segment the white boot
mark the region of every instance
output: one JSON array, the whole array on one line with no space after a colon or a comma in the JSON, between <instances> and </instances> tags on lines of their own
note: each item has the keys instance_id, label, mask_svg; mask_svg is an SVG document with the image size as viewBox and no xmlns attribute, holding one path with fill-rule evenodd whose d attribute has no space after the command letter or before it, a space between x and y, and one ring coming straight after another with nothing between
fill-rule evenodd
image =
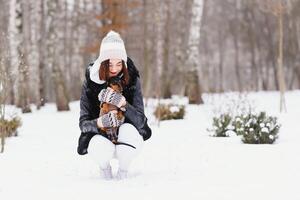
<instances>
[{"instance_id":1,"label":"white boot","mask_svg":"<svg viewBox=\"0 0 300 200\"><path fill-rule=\"evenodd\" d=\"M128 171L126 170L119 169L116 176L117 180L120 180L128 178L128 177L127 174L128 176Z\"/></svg>"},{"instance_id":2,"label":"white boot","mask_svg":"<svg viewBox=\"0 0 300 200\"><path fill-rule=\"evenodd\" d=\"M103 179L107 180L111 180L113 178L112 171L111 167L109 165L107 168L103 169L100 168L100 174Z\"/></svg>"},{"instance_id":3,"label":"white boot","mask_svg":"<svg viewBox=\"0 0 300 200\"><path fill-rule=\"evenodd\" d=\"M100 169L100 173L101 177L107 180L111 179L112 177L112 173L110 163L110 161L113 157L115 150L115 146L111 141L104 137L100 135L95 135L91 140L89 144L88 150L88 154L91 158L98 166Z\"/></svg>"},{"instance_id":4,"label":"white boot","mask_svg":"<svg viewBox=\"0 0 300 200\"><path fill-rule=\"evenodd\" d=\"M121 145L116 145L116 158L118 159L119 163L119 169L117 175L117 179L119 180L124 179L128 177L128 170L130 165L132 161L138 154L143 144L143 139L142 137L134 126L128 123L124 123L124 124L120 126L118 140L118 142L125 143L134 146L135 148L126 145L120 144Z\"/></svg>"}]
</instances>

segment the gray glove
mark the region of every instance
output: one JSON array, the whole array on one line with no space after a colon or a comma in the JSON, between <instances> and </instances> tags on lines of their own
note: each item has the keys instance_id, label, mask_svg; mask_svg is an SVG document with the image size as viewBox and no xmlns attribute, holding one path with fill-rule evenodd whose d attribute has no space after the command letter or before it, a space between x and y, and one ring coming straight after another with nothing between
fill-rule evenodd
<instances>
[{"instance_id":1,"label":"gray glove","mask_svg":"<svg viewBox=\"0 0 300 200\"><path fill-rule=\"evenodd\" d=\"M117 114L113 111L112 111L108 112L109 113L103 115L97 119L97 124L99 128L103 128L118 127L123 123L123 120L119 120L117 117Z\"/></svg>"},{"instance_id":2,"label":"gray glove","mask_svg":"<svg viewBox=\"0 0 300 200\"><path fill-rule=\"evenodd\" d=\"M123 105L124 101L126 101L125 97L121 94L115 91L109 87L106 89L104 89L99 93L98 98L100 102L104 102L117 106L119 108Z\"/></svg>"}]
</instances>

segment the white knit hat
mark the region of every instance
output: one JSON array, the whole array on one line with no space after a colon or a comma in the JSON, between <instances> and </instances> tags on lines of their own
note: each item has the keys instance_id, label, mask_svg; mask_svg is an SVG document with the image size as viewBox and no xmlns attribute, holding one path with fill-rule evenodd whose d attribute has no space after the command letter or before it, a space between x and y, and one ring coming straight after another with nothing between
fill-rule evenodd
<instances>
[{"instance_id":1,"label":"white knit hat","mask_svg":"<svg viewBox=\"0 0 300 200\"><path fill-rule=\"evenodd\" d=\"M127 66L127 55L124 43L118 32L112 31L111 31L102 39L99 52L99 56L95 62L94 63L90 70L90 76L91 80L99 84L102 84L106 82L104 81L99 79L99 67L102 62L108 59L112 59L113 58L118 59L122 59L125 63L126 68Z\"/></svg>"}]
</instances>

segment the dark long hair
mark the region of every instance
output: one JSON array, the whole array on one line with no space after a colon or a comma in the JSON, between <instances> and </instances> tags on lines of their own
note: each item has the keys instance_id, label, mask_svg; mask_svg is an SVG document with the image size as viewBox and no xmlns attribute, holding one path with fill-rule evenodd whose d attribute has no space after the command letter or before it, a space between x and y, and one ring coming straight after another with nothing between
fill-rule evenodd
<instances>
[{"instance_id":1,"label":"dark long hair","mask_svg":"<svg viewBox=\"0 0 300 200\"><path fill-rule=\"evenodd\" d=\"M109 59L108 59L104 61L103 61L100 66L99 72L99 76L100 80L103 80L107 82L109 78ZM122 79L122 83L124 86L128 85L129 81L129 75L128 70L126 66L124 61L122 59L122 69L120 73L121 74L123 74Z\"/></svg>"}]
</instances>

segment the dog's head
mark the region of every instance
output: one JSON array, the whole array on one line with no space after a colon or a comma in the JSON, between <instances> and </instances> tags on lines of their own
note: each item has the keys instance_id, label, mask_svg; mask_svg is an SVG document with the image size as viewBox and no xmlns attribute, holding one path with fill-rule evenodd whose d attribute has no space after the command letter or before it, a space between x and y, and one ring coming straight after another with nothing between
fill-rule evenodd
<instances>
[{"instance_id":1,"label":"dog's head","mask_svg":"<svg viewBox=\"0 0 300 200\"><path fill-rule=\"evenodd\" d=\"M117 77L113 77L109 78L108 83L107 81L107 86L112 88L113 90L121 93L123 91L123 87L122 80L120 77L116 76Z\"/></svg>"}]
</instances>

